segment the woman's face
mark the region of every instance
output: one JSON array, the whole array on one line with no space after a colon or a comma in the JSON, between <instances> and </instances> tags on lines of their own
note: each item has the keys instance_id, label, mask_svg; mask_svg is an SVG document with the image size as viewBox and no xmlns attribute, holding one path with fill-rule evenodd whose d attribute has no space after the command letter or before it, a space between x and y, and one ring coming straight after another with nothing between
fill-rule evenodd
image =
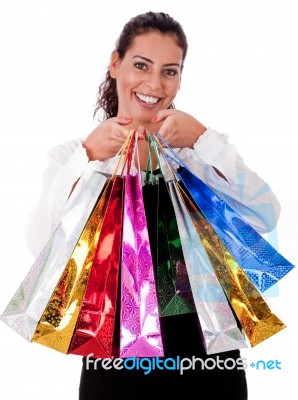
<instances>
[{"instance_id":1,"label":"woman's face","mask_svg":"<svg viewBox=\"0 0 298 400\"><path fill-rule=\"evenodd\" d=\"M116 51L111 59L110 71L111 77L116 79L117 84L118 102L118 115L133 118L133 122L139 124L148 124L158 111L167 108L173 101L180 87L182 59L183 53L182 49L177 45L174 37L169 35L163 35L156 31L154 31L136 37L121 61Z\"/></svg>"}]
</instances>

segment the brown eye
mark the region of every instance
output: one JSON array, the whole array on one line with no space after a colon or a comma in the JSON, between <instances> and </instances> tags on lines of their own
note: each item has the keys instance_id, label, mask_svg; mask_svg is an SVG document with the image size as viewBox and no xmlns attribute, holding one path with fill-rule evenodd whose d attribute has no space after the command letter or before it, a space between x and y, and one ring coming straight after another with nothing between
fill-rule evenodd
<instances>
[{"instance_id":1,"label":"brown eye","mask_svg":"<svg viewBox=\"0 0 298 400\"><path fill-rule=\"evenodd\" d=\"M169 76L173 76L177 75L177 71L172 69L168 69L164 70L164 73Z\"/></svg>"},{"instance_id":2,"label":"brown eye","mask_svg":"<svg viewBox=\"0 0 298 400\"><path fill-rule=\"evenodd\" d=\"M134 64L135 67L142 70L148 69L147 68L146 64L139 62L138 62Z\"/></svg>"}]
</instances>

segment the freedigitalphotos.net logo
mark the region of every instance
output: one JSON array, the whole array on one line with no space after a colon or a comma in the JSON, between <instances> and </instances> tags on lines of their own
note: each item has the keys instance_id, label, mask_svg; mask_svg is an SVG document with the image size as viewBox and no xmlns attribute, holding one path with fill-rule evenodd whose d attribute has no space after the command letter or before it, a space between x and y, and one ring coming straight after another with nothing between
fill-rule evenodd
<instances>
[{"instance_id":1,"label":"freedigitalphotos.net logo","mask_svg":"<svg viewBox=\"0 0 298 400\"><path fill-rule=\"evenodd\" d=\"M192 358L181 358L180 356L165 358L156 357L152 358L141 358L133 357L122 359L123 358L108 359L110 358L100 359L101 358L92 359L93 352L86 357L86 370L92 369L96 370L100 367L107 370L113 369L118 370L124 369L131 370L142 370L146 376L155 370L166 370L179 371L180 375L183 375L185 371L202 369L200 370L211 370L215 369L224 370L230 370L234 369L243 370L247 368L246 358L240 357L236 359L232 358L227 358L223 359L218 355L212 359L212 357L204 359L198 357L192 356Z\"/></svg>"},{"instance_id":2,"label":"freedigitalphotos.net logo","mask_svg":"<svg viewBox=\"0 0 298 400\"><path fill-rule=\"evenodd\" d=\"M150 358L141 358L133 357L124 359L120 358L111 359L107 358L92 358L94 353L90 353L86 358L86 370L92 369L96 370L101 367L106 370L116 369L117 370L125 369L130 370L140 370L144 371L144 375L148 375L155 370L167 370L178 371L181 376L187 371L194 370L211 370L215 369L224 370L230 370L234 369L243 370L250 367L256 370L282 370L281 362L277 359L262 360L262 359L248 363L246 358L240 357L236 359L232 358L228 358L222 359L218 354L216 357L203 359L198 357L192 356L192 358L181 358L179 355L174 358L162 358L158 357Z\"/></svg>"}]
</instances>

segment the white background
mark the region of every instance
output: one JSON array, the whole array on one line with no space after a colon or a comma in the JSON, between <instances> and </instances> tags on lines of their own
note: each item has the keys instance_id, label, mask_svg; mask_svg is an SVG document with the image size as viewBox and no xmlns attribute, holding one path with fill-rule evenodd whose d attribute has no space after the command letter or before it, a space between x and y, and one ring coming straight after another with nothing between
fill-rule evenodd
<instances>
[{"instance_id":1,"label":"white background","mask_svg":"<svg viewBox=\"0 0 298 400\"><path fill-rule=\"evenodd\" d=\"M35 204L41 190L41 176L46 164L45 154L52 146L77 137L86 136L95 126L92 116L98 86L104 76L114 44L124 23L133 15L151 10L167 12L182 23L189 40L189 50L183 75L182 88L175 103L176 107L194 115L205 124L230 135L230 141L235 144L246 163L269 183L281 202L282 210L276 233L271 239L282 254L297 265L297 192L298 76L298 15L294 0L206 0L202 1L153 0L146 2L127 0L122 2L93 0L0 0L0 128L1 202L0 212L1 230L0 306L3 310L34 261L25 246L24 231L28 213ZM1 322L0 327L0 395L1 399L50 399L77 400L81 363L80 356L65 355L34 343L30 344ZM298 399L297 379L296 342L298 333L297 314L297 270L293 269L278 285L276 292L265 297L272 310L287 325L286 329L253 348L242 351L249 362L260 360L280 360L282 370L260 370L248 369L249 400L274 399Z\"/></svg>"}]
</instances>

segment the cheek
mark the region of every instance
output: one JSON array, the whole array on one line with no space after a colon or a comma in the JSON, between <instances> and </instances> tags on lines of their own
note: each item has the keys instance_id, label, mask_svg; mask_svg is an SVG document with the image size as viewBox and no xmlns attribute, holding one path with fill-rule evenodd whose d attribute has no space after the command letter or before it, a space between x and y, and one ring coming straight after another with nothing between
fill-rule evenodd
<instances>
[{"instance_id":1,"label":"cheek","mask_svg":"<svg viewBox=\"0 0 298 400\"><path fill-rule=\"evenodd\" d=\"M180 87L180 83L178 82L179 83L174 83L174 84L169 86L168 89L168 95L173 98L175 97Z\"/></svg>"},{"instance_id":2,"label":"cheek","mask_svg":"<svg viewBox=\"0 0 298 400\"><path fill-rule=\"evenodd\" d=\"M136 82L130 74L125 75L127 76L122 76L122 78L117 80L117 87L118 95L121 96L121 94L124 95L130 92L135 88L136 84Z\"/></svg>"},{"instance_id":3,"label":"cheek","mask_svg":"<svg viewBox=\"0 0 298 400\"><path fill-rule=\"evenodd\" d=\"M122 68L121 72L118 76L118 78L117 80L119 88L121 88L121 90L128 90L134 88L138 83L140 79L139 79L131 68L124 68L126 67Z\"/></svg>"}]
</instances>

